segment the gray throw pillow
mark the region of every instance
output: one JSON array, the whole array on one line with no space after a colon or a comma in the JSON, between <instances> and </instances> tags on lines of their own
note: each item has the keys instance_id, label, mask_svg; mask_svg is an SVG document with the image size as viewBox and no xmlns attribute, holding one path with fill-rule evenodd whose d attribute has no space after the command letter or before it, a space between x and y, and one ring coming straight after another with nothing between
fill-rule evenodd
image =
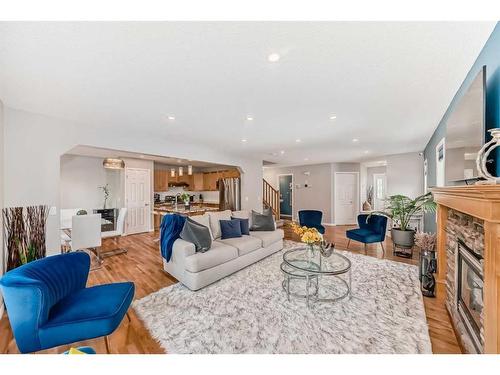
<instances>
[{"instance_id":1,"label":"gray throw pillow","mask_svg":"<svg viewBox=\"0 0 500 375\"><path fill-rule=\"evenodd\" d=\"M274 220L271 209L263 214L261 214L252 210L252 227L249 229L252 231L275 231L275 226Z\"/></svg>"},{"instance_id":2,"label":"gray throw pillow","mask_svg":"<svg viewBox=\"0 0 500 375\"><path fill-rule=\"evenodd\" d=\"M188 217L186 220L182 230L180 234L180 238L186 241L193 243L195 247L196 252L200 252L204 253L210 249L212 241L209 228L193 220Z\"/></svg>"}]
</instances>

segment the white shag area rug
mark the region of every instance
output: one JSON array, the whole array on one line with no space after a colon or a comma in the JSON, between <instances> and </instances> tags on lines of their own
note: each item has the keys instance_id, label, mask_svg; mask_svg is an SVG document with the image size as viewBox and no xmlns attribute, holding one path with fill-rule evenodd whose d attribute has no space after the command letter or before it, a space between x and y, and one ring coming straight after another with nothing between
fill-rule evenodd
<instances>
[{"instance_id":1,"label":"white shag area rug","mask_svg":"<svg viewBox=\"0 0 500 375\"><path fill-rule=\"evenodd\" d=\"M432 353L422 296L420 292L417 267L400 263L342 251L352 262L352 298L333 302L315 302L308 310L304 301L292 298L289 302L282 286L283 276L279 269L283 252L301 244L285 240L285 249L209 286L195 292L191 291L179 283L165 288L134 302L133 307L152 335L168 353ZM325 277L321 280L326 286L331 278Z\"/></svg>"}]
</instances>

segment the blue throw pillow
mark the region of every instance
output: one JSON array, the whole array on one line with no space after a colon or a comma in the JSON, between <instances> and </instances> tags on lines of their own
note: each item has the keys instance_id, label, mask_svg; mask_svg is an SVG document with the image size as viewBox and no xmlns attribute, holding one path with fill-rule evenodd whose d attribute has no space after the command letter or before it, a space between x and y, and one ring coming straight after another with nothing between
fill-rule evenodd
<instances>
[{"instance_id":1,"label":"blue throw pillow","mask_svg":"<svg viewBox=\"0 0 500 375\"><path fill-rule=\"evenodd\" d=\"M221 234L221 238L222 240L232 238L242 237L241 228L241 226L239 220L220 220Z\"/></svg>"},{"instance_id":2,"label":"blue throw pillow","mask_svg":"<svg viewBox=\"0 0 500 375\"><path fill-rule=\"evenodd\" d=\"M241 232L242 235L249 235L249 219L247 219L231 217L232 220L237 220L240 222Z\"/></svg>"}]
</instances>

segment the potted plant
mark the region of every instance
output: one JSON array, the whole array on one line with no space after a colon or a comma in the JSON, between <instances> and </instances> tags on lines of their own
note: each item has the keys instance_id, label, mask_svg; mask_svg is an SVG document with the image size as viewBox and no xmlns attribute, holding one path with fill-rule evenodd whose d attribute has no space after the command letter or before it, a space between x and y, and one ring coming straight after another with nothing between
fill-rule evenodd
<instances>
[{"instance_id":1,"label":"potted plant","mask_svg":"<svg viewBox=\"0 0 500 375\"><path fill-rule=\"evenodd\" d=\"M373 214L377 214L385 216L392 220L395 226L391 230L391 235L394 245L404 248L412 248L414 244L414 238L415 232L413 229L409 229L410 220L416 215L428 212L434 212L436 209L436 205L430 192L429 193L419 196L413 199L403 195L393 195L386 199L386 208L382 211L373 211L368 217Z\"/></svg>"},{"instance_id":2,"label":"potted plant","mask_svg":"<svg viewBox=\"0 0 500 375\"><path fill-rule=\"evenodd\" d=\"M181 199L184 203L185 209L188 210L190 209L190 195L187 193L182 193L180 197Z\"/></svg>"}]
</instances>

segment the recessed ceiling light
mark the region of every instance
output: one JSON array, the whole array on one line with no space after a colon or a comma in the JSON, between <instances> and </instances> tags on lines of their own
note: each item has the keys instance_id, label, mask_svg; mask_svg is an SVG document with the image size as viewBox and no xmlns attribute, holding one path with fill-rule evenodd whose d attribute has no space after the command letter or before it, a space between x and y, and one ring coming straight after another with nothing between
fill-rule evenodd
<instances>
[{"instance_id":1,"label":"recessed ceiling light","mask_svg":"<svg viewBox=\"0 0 500 375\"><path fill-rule=\"evenodd\" d=\"M172 121L175 120L175 116L171 115L170 115L166 117L168 118L167 119Z\"/></svg>"},{"instance_id":2,"label":"recessed ceiling light","mask_svg":"<svg viewBox=\"0 0 500 375\"><path fill-rule=\"evenodd\" d=\"M330 118L330 120L334 120L338 117L335 115L331 115Z\"/></svg>"},{"instance_id":3,"label":"recessed ceiling light","mask_svg":"<svg viewBox=\"0 0 500 375\"><path fill-rule=\"evenodd\" d=\"M286 151L282 150L280 152L281 155L285 154L285 152Z\"/></svg>"},{"instance_id":4,"label":"recessed ceiling light","mask_svg":"<svg viewBox=\"0 0 500 375\"><path fill-rule=\"evenodd\" d=\"M246 118L247 121L253 121L254 120L253 116L248 115Z\"/></svg>"},{"instance_id":5,"label":"recessed ceiling light","mask_svg":"<svg viewBox=\"0 0 500 375\"><path fill-rule=\"evenodd\" d=\"M296 143L300 143L301 141L301 139L296 139Z\"/></svg>"},{"instance_id":6,"label":"recessed ceiling light","mask_svg":"<svg viewBox=\"0 0 500 375\"><path fill-rule=\"evenodd\" d=\"M247 139L241 139L242 144L243 143L246 143L247 141Z\"/></svg>"},{"instance_id":7,"label":"recessed ceiling light","mask_svg":"<svg viewBox=\"0 0 500 375\"><path fill-rule=\"evenodd\" d=\"M305 158L304 161L308 161L309 159L310 158Z\"/></svg>"},{"instance_id":8,"label":"recessed ceiling light","mask_svg":"<svg viewBox=\"0 0 500 375\"><path fill-rule=\"evenodd\" d=\"M365 150L364 153L367 154L369 153L369 150Z\"/></svg>"},{"instance_id":9,"label":"recessed ceiling light","mask_svg":"<svg viewBox=\"0 0 500 375\"><path fill-rule=\"evenodd\" d=\"M280 55L277 53L272 53L268 55L268 61L271 62L276 62L280 60Z\"/></svg>"},{"instance_id":10,"label":"recessed ceiling light","mask_svg":"<svg viewBox=\"0 0 500 375\"><path fill-rule=\"evenodd\" d=\"M357 142L360 140L356 138L354 138L353 137L352 142Z\"/></svg>"}]
</instances>

